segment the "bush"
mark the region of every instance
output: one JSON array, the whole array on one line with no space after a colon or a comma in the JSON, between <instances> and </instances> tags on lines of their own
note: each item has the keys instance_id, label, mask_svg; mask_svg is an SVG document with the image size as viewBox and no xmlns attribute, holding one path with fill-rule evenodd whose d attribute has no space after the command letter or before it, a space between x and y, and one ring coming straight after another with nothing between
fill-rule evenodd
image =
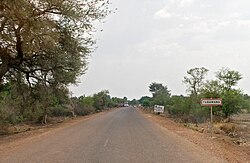
<instances>
[{"instance_id":1,"label":"bush","mask_svg":"<svg viewBox=\"0 0 250 163\"><path fill-rule=\"evenodd\" d=\"M9 122L12 124L18 124L23 122L26 121L26 118L22 116L24 115L18 115L12 114L9 118Z\"/></svg>"},{"instance_id":2,"label":"bush","mask_svg":"<svg viewBox=\"0 0 250 163\"><path fill-rule=\"evenodd\" d=\"M172 105L173 103L172 107L169 107L169 113L173 115L178 116L189 115L191 108L191 102L190 98L185 97L181 96L173 96L172 99Z\"/></svg>"},{"instance_id":3,"label":"bush","mask_svg":"<svg viewBox=\"0 0 250 163\"><path fill-rule=\"evenodd\" d=\"M206 107L202 107L197 105L195 108L192 108L191 115L196 119L197 123L202 123L207 121L208 118L209 120L210 114L210 109Z\"/></svg>"},{"instance_id":4,"label":"bush","mask_svg":"<svg viewBox=\"0 0 250 163\"><path fill-rule=\"evenodd\" d=\"M58 117L61 116L71 116L72 114L69 109L61 106L57 106L59 107L54 107L54 108L50 110L52 111L50 111L52 116Z\"/></svg>"},{"instance_id":5,"label":"bush","mask_svg":"<svg viewBox=\"0 0 250 163\"><path fill-rule=\"evenodd\" d=\"M80 103L79 102L76 106L75 111L74 109L76 115L82 116L87 115L91 113L93 113L97 110L92 106L85 106L84 104Z\"/></svg>"}]
</instances>

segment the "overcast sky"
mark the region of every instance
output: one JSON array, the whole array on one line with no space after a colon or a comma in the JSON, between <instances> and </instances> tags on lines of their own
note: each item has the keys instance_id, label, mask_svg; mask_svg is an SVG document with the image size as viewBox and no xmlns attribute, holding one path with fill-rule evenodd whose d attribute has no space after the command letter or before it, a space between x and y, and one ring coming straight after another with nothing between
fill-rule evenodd
<instances>
[{"instance_id":1,"label":"overcast sky","mask_svg":"<svg viewBox=\"0 0 250 163\"><path fill-rule=\"evenodd\" d=\"M239 83L238 87L242 89L246 93L250 94L250 1L248 0L142 0L111 0L112 4L111 9L118 8L116 13L109 15L105 20L104 24L98 25L98 29L103 31L96 34L98 48L89 59L89 63L87 73L78 79L81 81L77 87L70 87L71 91L77 96L85 94L90 95L105 89L110 91L111 96L122 97L126 96L130 99L136 98L137 99L145 95L150 95L148 87L151 82L159 82L168 86L172 94L186 94L186 87L182 82L187 70L196 67L205 67L209 70L208 79L215 79L215 72L224 67L239 71L243 75L243 79Z\"/></svg>"}]
</instances>

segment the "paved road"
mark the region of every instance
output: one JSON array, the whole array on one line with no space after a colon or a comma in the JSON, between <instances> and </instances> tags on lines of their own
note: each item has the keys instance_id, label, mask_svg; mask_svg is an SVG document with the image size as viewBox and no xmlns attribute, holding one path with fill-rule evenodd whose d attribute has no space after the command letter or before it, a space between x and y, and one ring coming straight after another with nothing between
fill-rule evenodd
<instances>
[{"instance_id":1,"label":"paved road","mask_svg":"<svg viewBox=\"0 0 250 163\"><path fill-rule=\"evenodd\" d=\"M168 163L181 162L190 163L195 162L199 163L206 162L224 162L211 156L209 152L207 152L193 144L171 132L150 121L144 117L134 108L130 108L128 107L115 110L106 114L92 118L84 122L63 129L51 134L42 137L36 140L19 147L10 154L0 160L1 163L68 163Z\"/></svg>"}]
</instances>

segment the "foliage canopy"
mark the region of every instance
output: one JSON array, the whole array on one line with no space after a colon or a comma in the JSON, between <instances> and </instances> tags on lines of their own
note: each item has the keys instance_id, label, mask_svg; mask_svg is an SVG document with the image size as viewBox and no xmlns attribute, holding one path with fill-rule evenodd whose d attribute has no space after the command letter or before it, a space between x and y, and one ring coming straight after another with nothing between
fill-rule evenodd
<instances>
[{"instance_id":1,"label":"foliage canopy","mask_svg":"<svg viewBox=\"0 0 250 163\"><path fill-rule=\"evenodd\" d=\"M104 0L87 0L89 1L81 0L11 0L1 0L0 5L0 79L5 82L16 78L18 73L30 86L42 81L50 84L59 83L67 84L75 82L76 77L86 69L86 58L89 53L94 42L92 35L94 29L93 22L104 17L108 11L107 9L108 1Z\"/></svg>"}]
</instances>

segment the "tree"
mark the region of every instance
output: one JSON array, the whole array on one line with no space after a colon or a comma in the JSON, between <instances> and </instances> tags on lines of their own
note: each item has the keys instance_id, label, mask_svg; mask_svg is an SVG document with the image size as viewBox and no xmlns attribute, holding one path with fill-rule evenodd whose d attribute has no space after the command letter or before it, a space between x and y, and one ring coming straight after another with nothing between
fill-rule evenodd
<instances>
[{"instance_id":1,"label":"tree","mask_svg":"<svg viewBox=\"0 0 250 163\"><path fill-rule=\"evenodd\" d=\"M139 103L143 106L147 107L151 106L151 104L152 98L147 96L144 96L139 99Z\"/></svg>"},{"instance_id":2,"label":"tree","mask_svg":"<svg viewBox=\"0 0 250 163\"><path fill-rule=\"evenodd\" d=\"M89 96L85 97L81 96L77 99L79 99L79 102L83 104L84 106L89 107L93 107L94 103L94 101L93 97Z\"/></svg>"},{"instance_id":3,"label":"tree","mask_svg":"<svg viewBox=\"0 0 250 163\"><path fill-rule=\"evenodd\" d=\"M123 98L113 97L112 96L112 100L111 98L113 105L114 106L118 107L119 106L123 106L124 102L124 99Z\"/></svg>"},{"instance_id":4,"label":"tree","mask_svg":"<svg viewBox=\"0 0 250 163\"><path fill-rule=\"evenodd\" d=\"M123 101L124 103L128 101L127 97L123 97Z\"/></svg>"},{"instance_id":5,"label":"tree","mask_svg":"<svg viewBox=\"0 0 250 163\"><path fill-rule=\"evenodd\" d=\"M86 96L88 97L83 96L79 96L81 97L78 97L77 101L77 105L75 111L77 115L81 115L81 116L89 114L93 112L95 112L94 103L94 98L91 96Z\"/></svg>"},{"instance_id":6,"label":"tree","mask_svg":"<svg viewBox=\"0 0 250 163\"><path fill-rule=\"evenodd\" d=\"M222 99L223 101L222 110L226 118L230 117L232 114L236 114L237 113L242 109L243 109L244 103L242 92L239 90L233 89L229 89L231 90L227 90L222 93Z\"/></svg>"},{"instance_id":7,"label":"tree","mask_svg":"<svg viewBox=\"0 0 250 163\"><path fill-rule=\"evenodd\" d=\"M222 68L220 71L216 72L216 76L221 83L221 88L222 86L223 90L221 94L222 100L223 98L223 103L222 110L226 118L227 118L231 115L239 112L239 110L243 108L244 103L242 91L238 89L234 89L233 86L236 86L241 78L242 80L242 75L237 71L231 70L228 68Z\"/></svg>"},{"instance_id":8,"label":"tree","mask_svg":"<svg viewBox=\"0 0 250 163\"><path fill-rule=\"evenodd\" d=\"M208 98L219 98L221 95L223 91L223 87L220 82L221 81L215 80L209 80L211 81L206 81L206 83L204 83L204 84L201 88L201 93L203 97Z\"/></svg>"},{"instance_id":9,"label":"tree","mask_svg":"<svg viewBox=\"0 0 250 163\"><path fill-rule=\"evenodd\" d=\"M152 94L153 95L152 102L153 100L153 104L161 105L165 106L170 103L170 99L171 93L170 95L170 90L168 90L167 86L162 85L164 84L158 83L156 83L154 82L149 85L149 90Z\"/></svg>"},{"instance_id":10,"label":"tree","mask_svg":"<svg viewBox=\"0 0 250 163\"><path fill-rule=\"evenodd\" d=\"M62 82L65 84L75 82L76 76L83 72L86 68L86 63L85 58L91 51L90 47L93 45L94 41L92 37L93 25L94 20L102 18L107 14L108 10L107 11L108 0L103 0L99 1L93 0L86 1L80 0L70 0L66 1L62 0L39 0L35 1L31 0L15 0L11 1L7 0L2 0L0 3L0 73L0 81L5 82L15 78L19 73L24 78L29 85L40 82L43 80L48 84Z\"/></svg>"},{"instance_id":11,"label":"tree","mask_svg":"<svg viewBox=\"0 0 250 163\"><path fill-rule=\"evenodd\" d=\"M193 68L187 71L188 76L186 76L185 75L184 80L183 82L188 85L188 89L190 92L192 96L193 94L196 98L198 94L203 83L203 79L204 80L206 75L208 71L209 70L203 67L200 68Z\"/></svg>"},{"instance_id":12,"label":"tree","mask_svg":"<svg viewBox=\"0 0 250 163\"><path fill-rule=\"evenodd\" d=\"M0 85L11 83L13 85L17 84L26 85L26 93L20 94L20 99L27 99L19 101L24 101L31 100L30 105L33 105L33 108L38 108L43 111L44 118L48 113L48 109L53 105L54 101L50 101L50 98L54 96L57 90L65 90L68 84L75 83L77 78L80 74L84 73L87 67L86 58L92 50L92 47L95 42L93 38L94 26L94 21L105 17L108 13L108 0L90 0L86 1L82 0L70 0L66 1L62 0L2 0L0 3ZM17 91L21 93L21 87L17 87ZM13 98L10 96L14 102Z\"/></svg>"},{"instance_id":13,"label":"tree","mask_svg":"<svg viewBox=\"0 0 250 163\"><path fill-rule=\"evenodd\" d=\"M242 75L237 71L231 70L228 68L222 68L220 71L216 72L216 77L222 82L223 82L224 87L229 90L234 86L235 86L239 83L237 82L242 79Z\"/></svg>"},{"instance_id":14,"label":"tree","mask_svg":"<svg viewBox=\"0 0 250 163\"><path fill-rule=\"evenodd\" d=\"M111 98L109 94L109 91L108 90L104 90L100 92L93 95L94 100L94 104L93 105L96 109L97 110L102 110L108 107L110 102L111 102Z\"/></svg>"},{"instance_id":15,"label":"tree","mask_svg":"<svg viewBox=\"0 0 250 163\"><path fill-rule=\"evenodd\" d=\"M128 104L133 105L138 105L139 103L139 101L135 99L134 99L128 102L130 103Z\"/></svg>"},{"instance_id":16,"label":"tree","mask_svg":"<svg viewBox=\"0 0 250 163\"><path fill-rule=\"evenodd\" d=\"M153 98L160 94L164 94L170 96L170 92L167 87L168 86L164 86L162 83L158 83L154 82L150 84L149 87L149 91L152 93L153 97Z\"/></svg>"},{"instance_id":17,"label":"tree","mask_svg":"<svg viewBox=\"0 0 250 163\"><path fill-rule=\"evenodd\" d=\"M222 111L222 112L226 118L233 114L238 113L240 109L242 109L245 103L243 99L243 94L241 90L233 88L233 86L236 86L238 82L242 77L240 73L236 71L228 69L229 68L222 68L220 71L216 72L216 74L217 80L214 80L208 81L204 84L203 85L201 91L202 96L208 98L212 97L215 98L222 98L222 101L223 105L215 110L214 109L214 113Z\"/></svg>"},{"instance_id":18,"label":"tree","mask_svg":"<svg viewBox=\"0 0 250 163\"><path fill-rule=\"evenodd\" d=\"M182 95L180 96L176 96L176 95L171 97L172 105L172 106L169 111L170 113L171 114L181 116L185 115L189 115L191 110L192 104L190 98L182 96Z\"/></svg>"},{"instance_id":19,"label":"tree","mask_svg":"<svg viewBox=\"0 0 250 163\"><path fill-rule=\"evenodd\" d=\"M248 94L244 94L243 96L244 102L243 109L244 109L250 113L250 96Z\"/></svg>"}]
</instances>

